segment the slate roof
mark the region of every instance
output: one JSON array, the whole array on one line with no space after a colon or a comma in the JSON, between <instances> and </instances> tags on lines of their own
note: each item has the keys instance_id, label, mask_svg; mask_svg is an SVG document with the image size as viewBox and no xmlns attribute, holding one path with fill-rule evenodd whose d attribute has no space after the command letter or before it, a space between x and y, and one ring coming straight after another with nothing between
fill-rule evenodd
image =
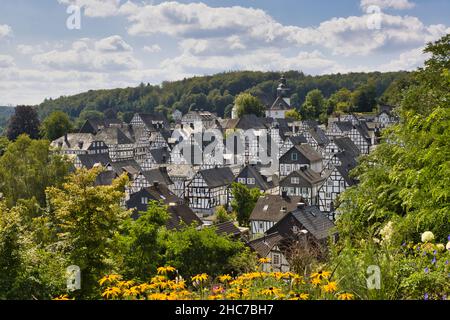
<instances>
[{"instance_id":1,"label":"slate roof","mask_svg":"<svg viewBox=\"0 0 450 320\"><path fill-rule=\"evenodd\" d=\"M288 219L292 217L298 221L312 236L318 240L322 240L328 238L332 233L336 233L333 229L335 226L333 222L315 206L306 206L302 208L297 208L293 211L288 214L281 220L267 231L267 235L276 232L280 233L284 238L291 238L295 235L290 227L287 231L277 227L282 224L283 220Z\"/></svg>"},{"instance_id":2,"label":"slate roof","mask_svg":"<svg viewBox=\"0 0 450 320\"><path fill-rule=\"evenodd\" d=\"M300 170L291 172L287 177L280 181L280 186L283 187L307 187L311 188L315 185L319 184L324 181L324 178L318 173L317 173L309 168L305 168ZM293 177L299 177L299 184L292 184L291 182L291 178Z\"/></svg>"},{"instance_id":3,"label":"slate roof","mask_svg":"<svg viewBox=\"0 0 450 320\"><path fill-rule=\"evenodd\" d=\"M216 233L219 235L228 235L232 237L237 237L241 235L241 232L239 228L231 221L221 223L210 226L216 228Z\"/></svg>"},{"instance_id":4,"label":"slate roof","mask_svg":"<svg viewBox=\"0 0 450 320\"><path fill-rule=\"evenodd\" d=\"M170 152L166 149L168 148L161 148L157 149L150 149L149 152L150 153L157 164L166 164L170 159Z\"/></svg>"},{"instance_id":5,"label":"slate roof","mask_svg":"<svg viewBox=\"0 0 450 320\"><path fill-rule=\"evenodd\" d=\"M169 126L169 122L166 117L162 114L158 113L140 113L138 114L148 129L154 129L156 130L153 124L153 122L163 122L164 127L168 127Z\"/></svg>"},{"instance_id":6,"label":"slate roof","mask_svg":"<svg viewBox=\"0 0 450 320\"><path fill-rule=\"evenodd\" d=\"M330 141L325 132L321 128L317 126L312 126L308 131L309 133L319 146L327 146Z\"/></svg>"},{"instance_id":7,"label":"slate roof","mask_svg":"<svg viewBox=\"0 0 450 320\"><path fill-rule=\"evenodd\" d=\"M131 160L124 160L120 161L112 162L110 164L113 170L119 175L125 172L127 172L126 168L133 168L133 171L141 171L141 168L139 164L134 160L130 159Z\"/></svg>"},{"instance_id":8,"label":"slate roof","mask_svg":"<svg viewBox=\"0 0 450 320\"><path fill-rule=\"evenodd\" d=\"M322 157L320 153L319 153L309 145L307 144L303 144L301 145L297 145L292 148L294 148L299 151L302 155L310 161L313 162L321 161L322 159Z\"/></svg>"},{"instance_id":9,"label":"slate roof","mask_svg":"<svg viewBox=\"0 0 450 320\"><path fill-rule=\"evenodd\" d=\"M164 205L168 206L167 210L171 216L166 224L166 229L180 229L183 224L191 225L193 223L197 223L198 225L202 225L202 221L197 216L187 205L183 204L181 199L174 194L164 185L158 185L142 189L138 192L131 195L129 200L126 203L127 208L135 210L132 216L136 220L139 216L139 212L146 211L148 206L148 205L142 203L142 197L146 197L150 202L151 200L158 201L162 201Z\"/></svg>"},{"instance_id":10,"label":"slate roof","mask_svg":"<svg viewBox=\"0 0 450 320\"><path fill-rule=\"evenodd\" d=\"M297 207L298 203L304 202L302 197L298 196L291 196L283 197L279 195L265 195L259 198L250 216L250 220L265 221L277 222L289 212L293 210ZM286 209L283 212L282 209Z\"/></svg>"},{"instance_id":11,"label":"slate roof","mask_svg":"<svg viewBox=\"0 0 450 320\"><path fill-rule=\"evenodd\" d=\"M87 150L93 141L98 140L93 134L89 133L68 133L68 134L57 139L52 142L51 145L58 148L60 147L64 150Z\"/></svg>"},{"instance_id":12,"label":"slate roof","mask_svg":"<svg viewBox=\"0 0 450 320\"><path fill-rule=\"evenodd\" d=\"M152 183L157 182L160 184L164 184L167 186L172 185L173 183L169 176L166 168L164 167L160 167L158 168L157 168L141 172L149 183L154 184Z\"/></svg>"},{"instance_id":13,"label":"slate roof","mask_svg":"<svg viewBox=\"0 0 450 320\"><path fill-rule=\"evenodd\" d=\"M299 134L301 135L296 135L288 136L287 139L290 140L293 145L296 145L307 144L307 139L303 136L305 135Z\"/></svg>"},{"instance_id":14,"label":"slate roof","mask_svg":"<svg viewBox=\"0 0 450 320\"><path fill-rule=\"evenodd\" d=\"M105 166L111 163L111 160L108 153L103 153L105 154L81 154L77 155L77 156L83 167L90 169L95 165L99 163L103 166Z\"/></svg>"},{"instance_id":15,"label":"slate roof","mask_svg":"<svg viewBox=\"0 0 450 320\"><path fill-rule=\"evenodd\" d=\"M213 188L230 185L233 181L234 179L234 175L232 171L229 167L221 167L219 168L215 168L203 170L199 171L199 174L202 176L206 183L209 188Z\"/></svg>"},{"instance_id":16,"label":"slate roof","mask_svg":"<svg viewBox=\"0 0 450 320\"><path fill-rule=\"evenodd\" d=\"M282 241L283 241L283 237L277 232L276 232L264 236L260 238L248 242L248 245L261 257L267 257L271 250L276 246Z\"/></svg>"},{"instance_id":17,"label":"slate roof","mask_svg":"<svg viewBox=\"0 0 450 320\"><path fill-rule=\"evenodd\" d=\"M360 151L356 145L354 143L349 137L336 137L333 141L340 150L348 152L349 154L354 156L355 157L359 156L360 155Z\"/></svg>"},{"instance_id":18,"label":"slate roof","mask_svg":"<svg viewBox=\"0 0 450 320\"><path fill-rule=\"evenodd\" d=\"M274 101L272 105L269 109L272 110L289 110L294 109L282 98L284 97L278 96L276 100Z\"/></svg>"},{"instance_id":19,"label":"slate roof","mask_svg":"<svg viewBox=\"0 0 450 320\"><path fill-rule=\"evenodd\" d=\"M117 178L119 176L113 171L109 170L105 170L105 171L100 172L96 179L95 184L97 186L107 186L112 185L113 180Z\"/></svg>"},{"instance_id":20,"label":"slate roof","mask_svg":"<svg viewBox=\"0 0 450 320\"><path fill-rule=\"evenodd\" d=\"M124 131L129 131L124 127L125 128L113 127L109 127L107 128L103 128L98 132L96 136L95 136L97 140L103 141L108 145L114 145L119 144L117 145L126 144L133 144L134 140L132 139L131 134L132 133L128 132L128 136Z\"/></svg>"},{"instance_id":21,"label":"slate roof","mask_svg":"<svg viewBox=\"0 0 450 320\"><path fill-rule=\"evenodd\" d=\"M353 129L353 125L352 122L348 121L337 121L333 123L343 132L351 131Z\"/></svg>"},{"instance_id":22,"label":"slate roof","mask_svg":"<svg viewBox=\"0 0 450 320\"><path fill-rule=\"evenodd\" d=\"M238 180L238 178L255 178L255 186L259 189L264 191L270 189L274 187L274 183L272 182L268 182L265 178L259 171L256 165L247 165L242 169L238 175L234 180L236 183Z\"/></svg>"},{"instance_id":23,"label":"slate roof","mask_svg":"<svg viewBox=\"0 0 450 320\"><path fill-rule=\"evenodd\" d=\"M228 119L222 126L226 129L239 129L243 130L254 129L256 130L261 129L267 129L264 118L257 117L256 115L252 114L245 114L241 117L236 119Z\"/></svg>"}]
</instances>

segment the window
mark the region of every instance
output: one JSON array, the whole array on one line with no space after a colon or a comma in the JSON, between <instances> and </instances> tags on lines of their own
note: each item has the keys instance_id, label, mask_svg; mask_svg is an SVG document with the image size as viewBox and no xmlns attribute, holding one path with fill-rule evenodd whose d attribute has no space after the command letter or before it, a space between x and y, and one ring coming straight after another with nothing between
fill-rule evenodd
<instances>
[{"instance_id":1,"label":"window","mask_svg":"<svg viewBox=\"0 0 450 320\"><path fill-rule=\"evenodd\" d=\"M252 185L256 184L255 183L255 178L247 178L247 184Z\"/></svg>"},{"instance_id":2,"label":"window","mask_svg":"<svg viewBox=\"0 0 450 320\"><path fill-rule=\"evenodd\" d=\"M148 204L148 198L146 197L142 197L141 200L141 204L145 204L144 205Z\"/></svg>"},{"instance_id":3,"label":"window","mask_svg":"<svg viewBox=\"0 0 450 320\"><path fill-rule=\"evenodd\" d=\"M297 161L298 159L298 154L294 152L294 153L291 154L291 160L293 161Z\"/></svg>"},{"instance_id":4,"label":"window","mask_svg":"<svg viewBox=\"0 0 450 320\"><path fill-rule=\"evenodd\" d=\"M328 186L333 186L334 182L333 184L333 180L328 180L328 184L327 182Z\"/></svg>"},{"instance_id":5,"label":"window","mask_svg":"<svg viewBox=\"0 0 450 320\"><path fill-rule=\"evenodd\" d=\"M345 185L344 181L341 181L340 184L341 187L345 187Z\"/></svg>"},{"instance_id":6,"label":"window","mask_svg":"<svg viewBox=\"0 0 450 320\"><path fill-rule=\"evenodd\" d=\"M291 184L299 184L300 180L299 182L299 177L292 177L291 180Z\"/></svg>"},{"instance_id":7,"label":"window","mask_svg":"<svg viewBox=\"0 0 450 320\"><path fill-rule=\"evenodd\" d=\"M260 222L259 225L259 229L262 230L263 228L263 222Z\"/></svg>"},{"instance_id":8,"label":"window","mask_svg":"<svg viewBox=\"0 0 450 320\"><path fill-rule=\"evenodd\" d=\"M278 254L273 254L273 264L278 265L280 264L280 255Z\"/></svg>"},{"instance_id":9,"label":"window","mask_svg":"<svg viewBox=\"0 0 450 320\"><path fill-rule=\"evenodd\" d=\"M238 183L246 184L246 180L247 182L246 178L238 178Z\"/></svg>"}]
</instances>

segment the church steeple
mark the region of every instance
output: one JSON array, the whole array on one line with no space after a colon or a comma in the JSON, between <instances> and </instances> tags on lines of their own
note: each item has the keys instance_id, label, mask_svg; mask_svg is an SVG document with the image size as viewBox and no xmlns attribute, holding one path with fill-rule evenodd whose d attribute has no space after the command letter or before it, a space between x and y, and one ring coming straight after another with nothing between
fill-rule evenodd
<instances>
[{"instance_id":1,"label":"church steeple","mask_svg":"<svg viewBox=\"0 0 450 320\"><path fill-rule=\"evenodd\" d=\"M290 89L287 85L287 81L284 75L284 74L280 77L279 84L277 90L277 97L286 98L288 97L290 90Z\"/></svg>"}]
</instances>

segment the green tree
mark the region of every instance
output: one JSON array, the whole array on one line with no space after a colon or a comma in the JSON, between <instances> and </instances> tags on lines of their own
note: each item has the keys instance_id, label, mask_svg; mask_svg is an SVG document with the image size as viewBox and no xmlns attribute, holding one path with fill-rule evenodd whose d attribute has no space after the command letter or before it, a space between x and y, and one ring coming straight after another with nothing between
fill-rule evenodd
<instances>
[{"instance_id":1,"label":"green tree","mask_svg":"<svg viewBox=\"0 0 450 320\"><path fill-rule=\"evenodd\" d=\"M40 130L43 137L48 140L52 141L64 135L69 132L72 128L72 124L68 115L61 111L54 111L42 122Z\"/></svg>"},{"instance_id":2,"label":"green tree","mask_svg":"<svg viewBox=\"0 0 450 320\"><path fill-rule=\"evenodd\" d=\"M290 118L298 121L301 120L301 116L299 112L295 109L291 109L293 110L288 110L285 114L286 118Z\"/></svg>"},{"instance_id":3,"label":"green tree","mask_svg":"<svg viewBox=\"0 0 450 320\"><path fill-rule=\"evenodd\" d=\"M257 97L255 97L250 94L246 93L240 93L235 99L235 104L237 107L237 113L238 117L240 117L245 114L253 114L259 117L264 115L264 107Z\"/></svg>"},{"instance_id":4,"label":"green tree","mask_svg":"<svg viewBox=\"0 0 450 320\"><path fill-rule=\"evenodd\" d=\"M328 112L330 115L332 112L347 113L351 111L352 111L352 92L346 88L343 88L336 92L327 100Z\"/></svg>"},{"instance_id":5,"label":"green tree","mask_svg":"<svg viewBox=\"0 0 450 320\"><path fill-rule=\"evenodd\" d=\"M3 195L7 203L10 207L14 206L19 199L29 199L34 198L38 200L41 205L45 205L45 188L49 186L57 185L61 184L72 165L63 157L50 151L48 141L40 140L31 140L27 135L20 135L16 141L9 144L4 154L0 159L0 191Z\"/></svg>"},{"instance_id":6,"label":"green tree","mask_svg":"<svg viewBox=\"0 0 450 320\"><path fill-rule=\"evenodd\" d=\"M355 90L352 95L352 105L356 107L356 111L363 112L371 112L375 108L377 103L376 100L376 87L373 81L370 81L366 84L362 85Z\"/></svg>"},{"instance_id":7,"label":"green tree","mask_svg":"<svg viewBox=\"0 0 450 320\"><path fill-rule=\"evenodd\" d=\"M216 210L215 214L216 216L214 222L216 224L231 221L235 220L234 219L233 215L228 213L226 209L222 206L221 206Z\"/></svg>"},{"instance_id":8,"label":"green tree","mask_svg":"<svg viewBox=\"0 0 450 320\"><path fill-rule=\"evenodd\" d=\"M324 97L322 93L319 89L315 89L307 93L306 99L300 111L301 115L303 119L317 119L322 112L323 112L325 105L325 101Z\"/></svg>"},{"instance_id":9,"label":"green tree","mask_svg":"<svg viewBox=\"0 0 450 320\"><path fill-rule=\"evenodd\" d=\"M6 132L8 139L14 140L22 134L26 134L33 139L39 139L39 127L40 125L38 115L35 108L30 106L18 106L15 108L15 112L9 120L8 125Z\"/></svg>"},{"instance_id":10,"label":"green tree","mask_svg":"<svg viewBox=\"0 0 450 320\"><path fill-rule=\"evenodd\" d=\"M341 236L345 239L353 239L355 244L361 239L371 238L377 235L381 228L390 221L394 224L396 244L409 240L418 242L420 233L428 230L433 232L440 241L444 241L450 233L450 204L449 200L450 168L449 164L450 154L450 93L448 89L450 82L449 66L450 62L450 36L448 35L435 43L428 45L426 51L432 54L432 58L426 62L424 69L420 69L414 76L414 84L406 90L398 111L401 117L400 123L384 132L383 141L368 157L364 159L354 173L360 181L358 186L350 189L341 196L341 209L343 213L338 221Z\"/></svg>"},{"instance_id":11,"label":"green tree","mask_svg":"<svg viewBox=\"0 0 450 320\"><path fill-rule=\"evenodd\" d=\"M249 223L249 217L255 206L257 201L261 194L260 190L256 188L251 189L244 185L240 183L232 183L232 191L233 199L231 203L233 210L236 212L238 221L241 226L247 226Z\"/></svg>"},{"instance_id":12,"label":"green tree","mask_svg":"<svg viewBox=\"0 0 450 320\"><path fill-rule=\"evenodd\" d=\"M95 186L95 181L102 168L95 168L91 170L82 169L69 176L67 182L61 187L51 187L47 189L46 193L50 210L48 214L53 227L56 231L62 249L67 255L69 262L80 267L81 271L81 290L76 295L83 298L93 298L98 297L98 280L104 275L112 271L115 262L108 259L116 249L112 239L125 219L130 214L121 205L124 195L124 189L128 179L126 174L115 180L111 186Z\"/></svg>"},{"instance_id":13,"label":"green tree","mask_svg":"<svg viewBox=\"0 0 450 320\"><path fill-rule=\"evenodd\" d=\"M167 265L173 266L184 276L190 277L197 274L204 273L214 276L235 271L232 262L239 255L244 252L244 245L241 241L237 241L218 235L213 227L209 227L198 230L195 226L189 226L180 231L169 231L164 235L165 251L165 261Z\"/></svg>"},{"instance_id":14,"label":"green tree","mask_svg":"<svg viewBox=\"0 0 450 320\"><path fill-rule=\"evenodd\" d=\"M149 202L147 211L138 213L141 215L135 221L131 217L126 220L122 228L122 232L118 237L119 246L122 248L120 252L121 257L124 261L123 274L129 277L145 280L155 273L158 266L161 261L161 249L162 245L159 242L158 235L161 228L164 227L170 215L167 211L167 207L155 201Z\"/></svg>"}]
</instances>

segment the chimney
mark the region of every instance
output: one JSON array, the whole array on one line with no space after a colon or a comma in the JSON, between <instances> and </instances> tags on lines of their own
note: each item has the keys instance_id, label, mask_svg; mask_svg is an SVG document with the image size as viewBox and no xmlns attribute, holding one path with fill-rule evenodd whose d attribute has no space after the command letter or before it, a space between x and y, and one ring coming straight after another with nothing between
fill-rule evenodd
<instances>
[{"instance_id":1,"label":"chimney","mask_svg":"<svg viewBox=\"0 0 450 320\"><path fill-rule=\"evenodd\" d=\"M306 204L302 202L298 202L300 203L297 203L297 208L300 209L304 209L306 206Z\"/></svg>"},{"instance_id":2,"label":"chimney","mask_svg":"<svg viewBox=\"0 0 450 320\"><path fill-rule=\"evenodd\" d=\"M158 181L154 181L153 184L154 187L158 187L159 186L159 182Z\"/></svg>"}]
</instances>

